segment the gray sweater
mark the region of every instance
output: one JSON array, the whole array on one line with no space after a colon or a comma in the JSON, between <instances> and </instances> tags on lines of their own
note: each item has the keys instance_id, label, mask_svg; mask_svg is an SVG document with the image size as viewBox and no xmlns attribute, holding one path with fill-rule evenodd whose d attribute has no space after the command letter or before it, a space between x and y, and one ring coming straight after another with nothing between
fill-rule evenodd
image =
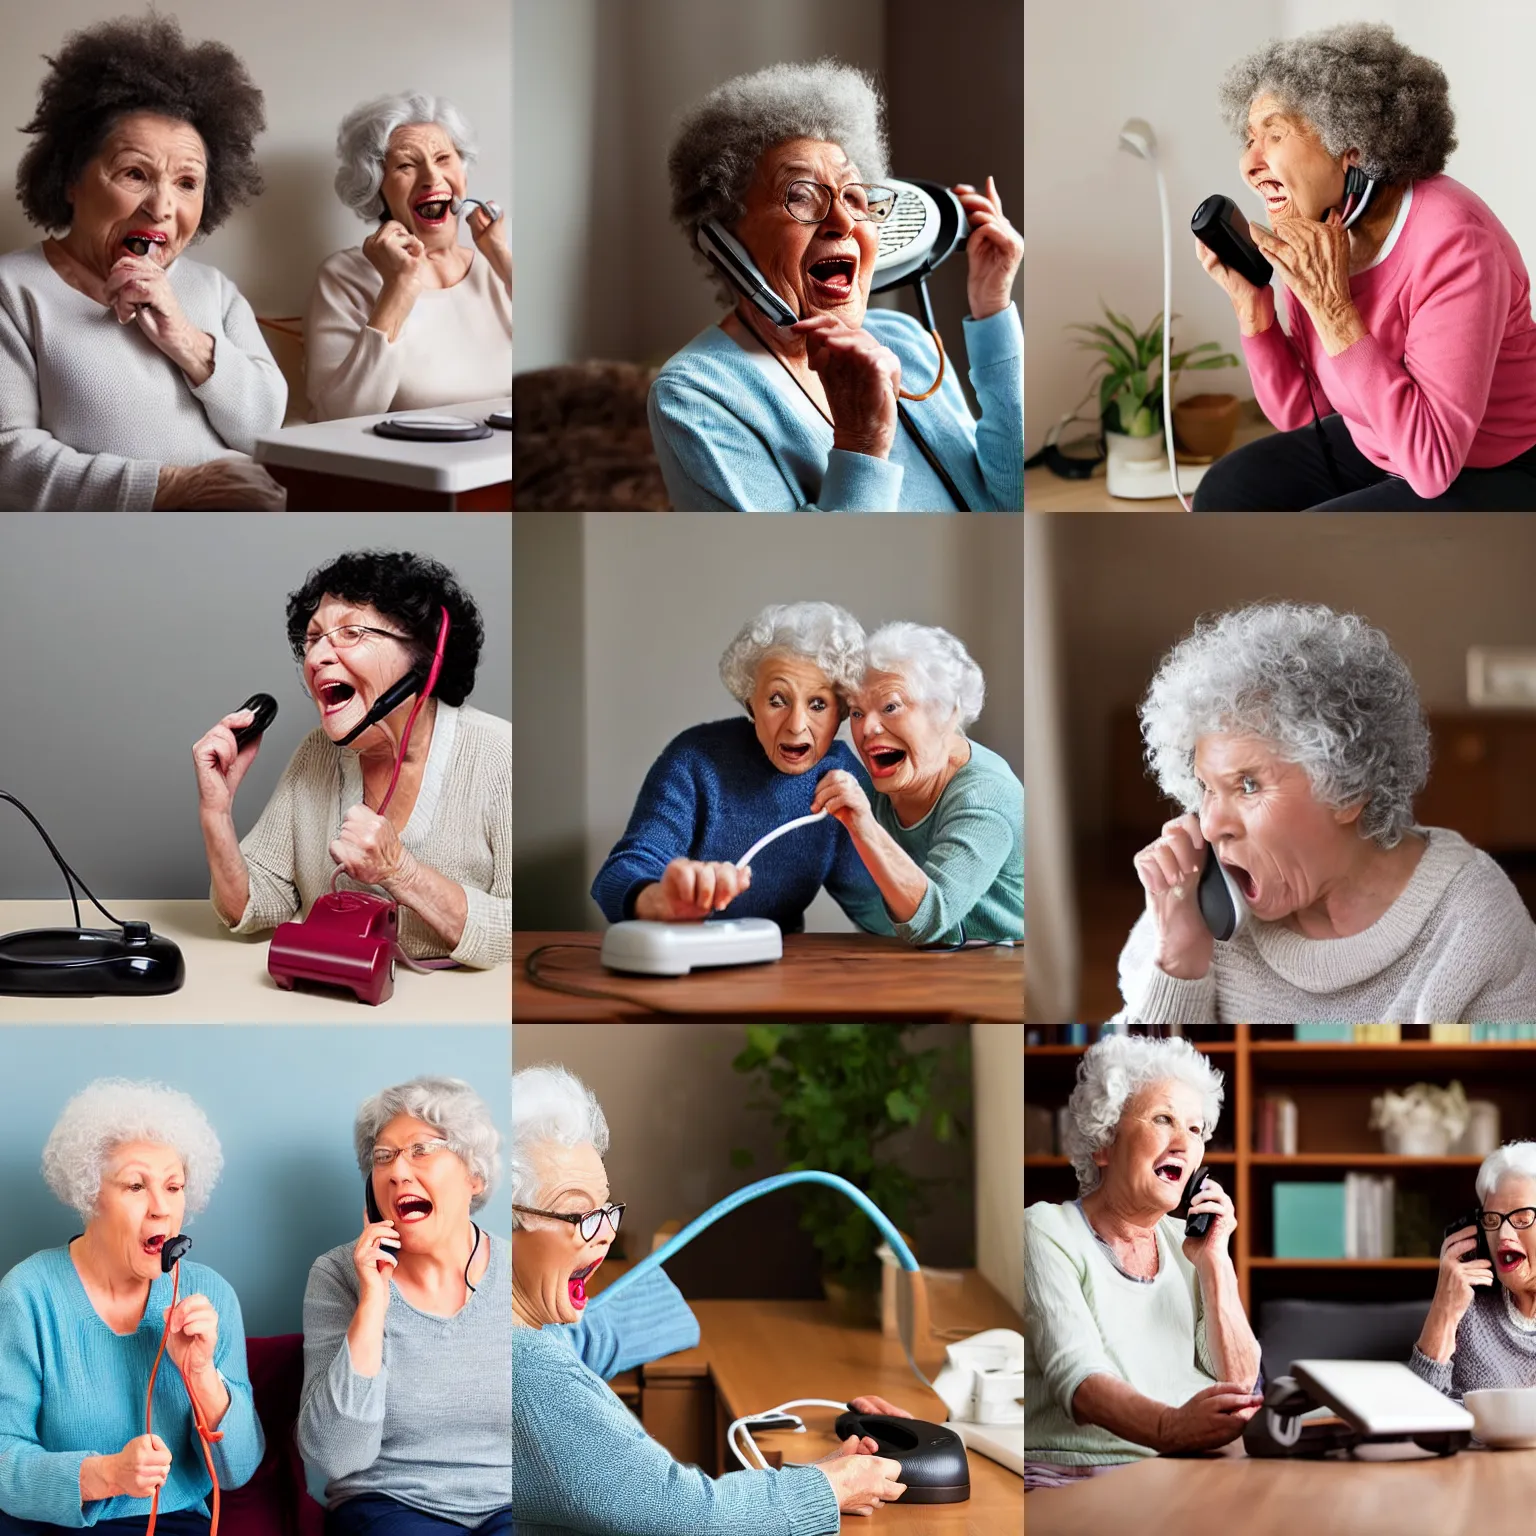
<instances>
[{"instance_id":1,"label":"gray sweater","mask_svg":"<svg viewBox=\"0 0 1536 1536\"><path fill-rule=\"evenodd\" d=\"M365 1493L382 1494L443 1520L474 1527L511 1503L512 1371L511 1247L509 1241L487 1233L491 1260L466 1306L450 1318L419 1312L391 1282L381 1371L371 1379L353 1372L346 1336L360 1294L349 1241L320 1256L312 1265L303 1306L305 1378L295 1437L304 1460L325 1475L328 1508Z\"/></svg>"},{"instance_id":2,"label":"gray sweater","mask_svg":"<svg viewBox=\"0 0 1536 1536\"><path fill-rule=\"evenodd\" d=\"M1523 1318L1502 1282L1478 1290L1457 1329L1451 1361L1437 1362L1424 1355L1415 1344L1409 1364L1415 1373L1441 1392L1460 1402L1467 1392L1482 1389L1536 1387L1536 1321Z\"/></svg>"},{"instance_id":3,"label":"gray sweater","mask_svg":"<svg viewBox=\"0 0 1536 1536\"><path fill-rule=\"evenodd\" d=\"M1250 919L1232 942L1215 944L1212 968L1198 981L1167 976L1155 965L1156 934L1149 914L1142 913L1120 957L1120 987L1126 1004L1117 1019L1127 1022L1503 1022L1536 1020L1536 927L1512 883L1492 859L1451 830L1419 828L1429 842L1406 887L1383 915L1361 934L1334 940L1309 940L1282 924Z\"/></svg>"},{"instance_id":4,"label":"gray sweater","mask_svg":"<svg viewBox=\"0 0 1536 1536\"><path fill-rule=\"evenodd\" d=\"M263 339L251 307L219 270L180 256L168 270L170 283L190 323L215 338L214 373L198 387L133 324L120 325L112 311L68 285L50 266L40 244L0 256L0 509L144 510L152 507L162 465L193 466L224 455L252 453L256 437L281 427L287 398L286 384Z\"/></svg>"}]
</instances>

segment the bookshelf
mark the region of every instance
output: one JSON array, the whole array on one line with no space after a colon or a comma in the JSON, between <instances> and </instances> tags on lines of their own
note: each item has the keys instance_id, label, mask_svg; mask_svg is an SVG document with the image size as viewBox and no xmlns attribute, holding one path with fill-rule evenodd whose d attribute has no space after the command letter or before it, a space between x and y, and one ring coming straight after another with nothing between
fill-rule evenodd
<instances>
[{"instance_id":1,"label":"bookshelf","mask_svg":"<svg viewBox=\"0 0 1536 1536\"><path fill-rule=\"evenodd\" d=\"M1500 1141L1536 1137L1536 1042L1433 1043L1406 1025L1404 1041L1388 1043L1295 1042L1286 1026L1186 1026L1185 1037L1226 1075L1222 1116L1205 1158L1234 1199L1238 1222L1231 1249L1244 1305L1251 1317L1263 1301L1291 1296L1345 1300L1400 1300L1429 1296L1443 1224L1474 1203L1473 1180L1482 1158L1472 1155L1421 1157L1389 1155L1368 1125L1370 1100L1385 1089L1460 1080L1469 1098L1490 1100L1500 1108ZM1273 1257L1273 1187L1276 1181L1337 1181L1349 1172L1393 1174L1400 1192L1409 1191L1428 1221L1421 1256L1372 1259L1286 1259ZM1054 1111L1068 1099L1085 1046L1056 1043L1048 1026L1030 1026L1044 1041L1025 1047L1025 1101ZM1287 1093L1298 1105L1298 1153L1290 1155L1254 1151L1256 1107L1266 1093ZM1076 1179L1065 1156L1026 1155L1025 1200L1065 1201L1076 1195Z\"/></svg>"}]
</instances>

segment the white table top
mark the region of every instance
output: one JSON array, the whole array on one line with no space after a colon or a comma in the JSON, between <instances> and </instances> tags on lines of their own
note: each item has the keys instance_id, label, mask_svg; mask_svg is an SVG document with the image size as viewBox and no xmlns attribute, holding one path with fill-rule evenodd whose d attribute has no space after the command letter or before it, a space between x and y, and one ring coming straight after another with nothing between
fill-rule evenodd
<instances>
[{"instance_id":1,"label":"white table top","mask_svg":"<svg viewBox=\"0 0 1536 1536\"><path fill-rule=\"evenodd\" d=\"M179 992L157 997L38 998L0 995L0 1025L23 1023L351 1023L363 1026L434 1023L511 1025L511 977L507 965L488 971L458 969L419 974L398 966L393 997L377 1007L359 1003L343 992L281 990L266 972L269 934L251 938L233 937L222 927L207 900L140 900L102 895L103 902L119 919L148 921L154 932L173 941L183 953L187 977ZM68 900L0 900L0 934L36 927L72 926L73 920ZM88 927L111 928L105 919L82 900L81 922Z\"/></svg>"},{"instance_id":2,"label":"white table top","mask_svg":"<svg viewBox=\"0 0 1536 1536\"><path fill-rule=\"evenodd\" d=\"M261 463L339 476L351 477L453 495L512 480L512 432L494 428L490 438L466 442L416 442L380 437L371 430L375 423L400 412L390 412L289 427L256 440L254 458ZM481 422L494 410L511 410L511 395L437 407L431 413L460 416Z\"/></svg>"}]
</instances>

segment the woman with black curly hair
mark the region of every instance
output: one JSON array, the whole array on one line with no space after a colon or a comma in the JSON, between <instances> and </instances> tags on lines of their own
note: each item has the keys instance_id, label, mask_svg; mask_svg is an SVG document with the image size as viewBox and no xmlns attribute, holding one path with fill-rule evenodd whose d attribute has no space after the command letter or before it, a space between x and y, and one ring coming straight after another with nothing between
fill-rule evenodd
<instances>
[{"instance_id":1,"label":"woman with black curly hair","mask_svg":"<svg viewBox=\"0 0 1536 1536\"><path fill-rule=\"evenodd\" d=\"M1442 173L1456 142L1447 76L1434 61L1409 51L1384 24L1351 23L1267 45L1231 68L1221 86L1223 112L1242 145L1240 174L1263 203L1271 226L1247 225L1287 292L1290 337L1277 324L1274 291L1254 286L1197 240L1198 258L1234 304L1258 403L1279 432L1224 457L1206 474L1195 494L1196 511L1536 509L1536 336L1529 276L1514 239L1478 195Z\"/></svg>"},{"instance_id":2,"label":"woman with black curly hair","mask_svg":"<svg viewBox=\"0 0 1536 1536\"><path fill-rule=\"evenodd\" d=\"M353 883L399 903L401 946L415 959L446 956L468 967L489 968L509 960L511 949L511 723L468 707L484 633L479 611L450 570L433 559L407 552L360 551L342 555L315 571L287 599L287 633L306 691L319 712L320 724L299 746L255 825L240 841L231 815L234 795L260 750L260 737L237 749L234 732L252 721L249 711L227 714L192 747L215 913L237 935L265 931L306 912L340 870ZM341 743L406 672L431 665L444 608L450 616L442 667L434 692L418 716L386 815L376 811L387 790L413 699L408 699L348 745Z\"/></svg>"},{"instance_id":3,"label":"woman with black curly hair","mask_svg":"<svg viewBox=\"0 0 1536 1536\"><path fill-rule=\"evenodd\" d=\"M283 505L282 489L248 457L258 436L281 426L288 391L247 302L225 275L182 254L262 189L252 146L264 123L263 98L240 60L220 43L187 44L173 18L111 21L70 35L49 64L18 171L17 194L31 223L54 234L39 244L0 257L0 506L23 509L267 508Z\"/></svg>"}]
</instances>

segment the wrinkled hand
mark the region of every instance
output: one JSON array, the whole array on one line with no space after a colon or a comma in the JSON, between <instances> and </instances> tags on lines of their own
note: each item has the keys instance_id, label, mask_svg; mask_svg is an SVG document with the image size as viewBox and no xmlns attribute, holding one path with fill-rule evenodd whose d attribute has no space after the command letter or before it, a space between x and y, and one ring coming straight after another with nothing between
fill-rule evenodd
<instances>
[{"instance_id":1,"label":"wrinkled hand","mask_svg":"<svg viewBox=\"0 0 1536 1536\"><path fill-rule=\"evenodd\" d=\"M389 821L364 805L358 804L348 809L336 838L329 846L330 857L353 879L364 884L385 886L408 881L415 868L415 858L404 848L394 827Z\"/></svg>"},{"instance_id":2,"label":"wrinkled hand","mask_svg":"<svg viewBox=\"0 0 1536 1536\"><path fill-rule=\"evenodd\" d=\"M109 1480L116 1490L116 1496L148 1498L167 1481L173 1456L158 1435L146 1434L129 1441L118 1454L107 1459Z\"/></svg>"},{"instance_id":3,"label":"wrinkled hand","mask_svg":"<svg viewBox=\"0 0 1536 1536\"><path fill-rule=\"evenodd\" d=\"M240 784L260 751L260 737L255 738L237 751L234 732L254 720L254 710L239 710L225 716L193 745L192 751L201 810L217 814L227 814Z\"/></svg>"},{"instance_id":4,"label":"wrinkled hand","mask_svg":"<svg viewBox=\"0 0 1536 1536\"><path fill-rule=\"evenodd\" d=\"M874 819L868 797L856 778L846 770L834 769L825 773L819 782L811 804L811 812L827 811L848 830L871 824Z\"/></svg>"},{"instance_id":5,"label":"wrinkled hand","mask_svg":"<svg viewBox=\"0 0 1536 1536\"><path fill-rule=\"evenodd\" d=\"M1239 272L1223 264L1213 250L1196 237L1194 241L1198 258L1207 273L1228 294L1244 335L1256 335L1267 329L1274 320L1273 290L1267 286L1258 288ZM1249 222L1249 231L1258 231L1259 226Z\"/></svg>"},{"instance_id":6,"label":"wrinkled hand","mask_svg":"<svg viewBox=\"0 0 1536 1536\"><path fill-rule=\"evenodd\" d=\"M126 254L114 263L107 276L105 287L106 303L121 324L136 322L153 344L179 364L191 361L199 349L200 342L205 350L211 339L188 320L170 282L168 270L150 258Z\"/></svg>"},{"instance_id":7,"label":"wrinkled hand","mask_svg":"<svg viewBox=\"0 0 1536 1536\"><path fill-rule=\"evenodd\" d=\"M242 455L235 457L220 457L195 466L161 466L154 507L161 510L282 510L286 505L287 493L262 466Z\"/></svg>"},{"instance_id":8,"label":"wrinkled hand","mask_svg":"<svg viewBox=\"0 0 1536 1536\"><path fill-rule=\"evenodd\" d=\"M1214 1218L1204 1238L1186 1237L1182 1245L1185 1256L1195 1265L1207 1264L1226 1256L1228 1242L1237 1225L1234 1206L1230 1197L1214 1179L1208 1176L1190 1205L1190 1216L1210 1211Z\"/></svg>"},{"instance_id":9,"label":"wrinkled hand","mask_svg":"<svg viewBox=\"0 0 1536 1536\"><path fill-rule=\"evenodd\" d=\"M750 867L741 869L730 863L700 861L678 858L667 864L661 881L644 887L636 901L635 914L637 918L675 922L702 921L716 911L722 910L751 885Z\"/></svg>"},{"instance_id":10,"label":"wrinkled hand","mask_svg":"<svg viewBox=\"0 0 1536 1536\"><path fill-rule=\"evenodd\" d=\"M398 1242L398 1230L391 1219L374 1222L368 1218L365 1208L363 1230L353 1249L352 1259L360 1287L359 1305L369 1301L388 1303L390 1276L398 1264L398 1249L382 1245L382 1239L389 1238Z\"/></svg>"},{"instance_id":11,"label":"wrinkled hand","mask_svg":"<svg viewBox=\"0 0 1536 1536\"><path fill-rule=\"evenodd\" d=\"M1155 962L1165 974L1180 979L1200 979L1208 973L1214 954L1214 939L1200 912L1196 893L1206 847L1197 816L1191 813L1164 824L1161 837L1135 855L1134 866L1146 893L1146 903L1159 938Z\"/></svg>"},{"instance_id":12,"label":"wrinkled hand","mask_svg":"<svg viewBox=\"0 0 1536 1536\"><path fill-rule=\"evenodd\" d=\"M854 328L833 315L818 314L797 322L789 329L805 338L809 367L821 377L833 423L835 448L883 459L889 456L897 425L897 405L901 376L900 359L864 328Z\"/></svg>"},{"instance_id":13,"label":"wrinkled hand","mask_svg":"<svg viewBox=\"0 0 1536 1536\"><path fill-rule=\"evenodd\" d=\"M205 1295L195 1294L181 1299L173 1309L169 1309L170 1328L166 1342L166 1350L184 1377L193 1379L207 1372L213 1364L218 1335L218 1317L212 1302Z\"/></svg>"},{"instance_id":14,"label":"wrinkled hand","mask_svg":"<svg viewBox=\"0 0 1536 1536\"><path fill-rule=\"evenodd\" d=\"M1477 1229L1470 1225L1452 1234L1442 1244L1436 1287L1430 1311L1437 1314L1453 1332L1473 1302L1478 1286L1492 1286L1494 1279L1491 1261L1483 1259L1463 1261L1462 1256L1475 1250Z\"/></svg>"},{"instance_id":15,"label":"wrinkled hand","mask_svg":"<svg viewBox=\"0 0 1536 1536\"><path fill-rule=\"evenodd\" d=\"M1024 239L1004 215L994 179L988 175L985 193L968 184L957 184L952 189L965 210L971 229L966 245L968 268L967 288L970 313L974 319L983 319L1004 309L1012 302L1012 288L1024 253Z\"/></svg>"},{"instance_id":16,"label":"wrinkled hand","mask_svg":"<svg viewBox=\"0 0 1536 1536\"><path fill-rule=\"evenodd\" d=\"M1331 343L1357 340L1366 333L1349 288L1349 237L1335 208L1323 223L1293 214L1277 221L1274 231L1250 223L1255 242L1279 270L1288 288L1305 308L1332 356L1344 348Z\"/></svg>"},{"instance_id":17,"label":"wrinkled hand","mask_svg":"<svg viewBox=\"0 0 1536 1536\"><path fill-rule=\"evenodd\" d=\"M399 287L411 292L419 291L427 261L425 244L398 220L389 219L364 241L362 248L366 257L380 274L386 287Z\"/></svg>"},{"instance_id":18,"label":"wrinkled hand","mask_svg":"<svg viewBox=\"0 0 1536 1536\"><path fill-rule=\"evenodd\" d=\"M849 1436L834 1453L816 1462L831 1483L840 1511L845 1514L870 1515L884 1503L898 1500L906 1490L906 1485L898 1481L901 1470L899 1461L878 1456L878 1443L870 1437Z\"/></svg>"},{"instance_id":19,"label":"wrinkled hand","mask_svg":"<svg viewBox=\"0 0 1536 1536\"><path fill-rule=\"evenodd\" d=\"M1158 1450L1165 1453L1216 1449L1240 1437L1247 1422L1262 1405L1262 1395L1235 1383L1218 1383L1197 1393L1180 1406L1165 1408L1160 1418Z\"/></svg>"},{"instance_id":20,"label":"wrinkled hand","mask_svg":"<svg viewBox=\"0 0 1536 1536\"><path fill-rule=\"evenodd\" d=\"M491 202L491 206L500 216L494 217L479 205L471 207L467 220L468 228L476 247L509 289L511 285L512 263L509 234L509 221L499 203Z\"/></svg>"}]
</instances>

